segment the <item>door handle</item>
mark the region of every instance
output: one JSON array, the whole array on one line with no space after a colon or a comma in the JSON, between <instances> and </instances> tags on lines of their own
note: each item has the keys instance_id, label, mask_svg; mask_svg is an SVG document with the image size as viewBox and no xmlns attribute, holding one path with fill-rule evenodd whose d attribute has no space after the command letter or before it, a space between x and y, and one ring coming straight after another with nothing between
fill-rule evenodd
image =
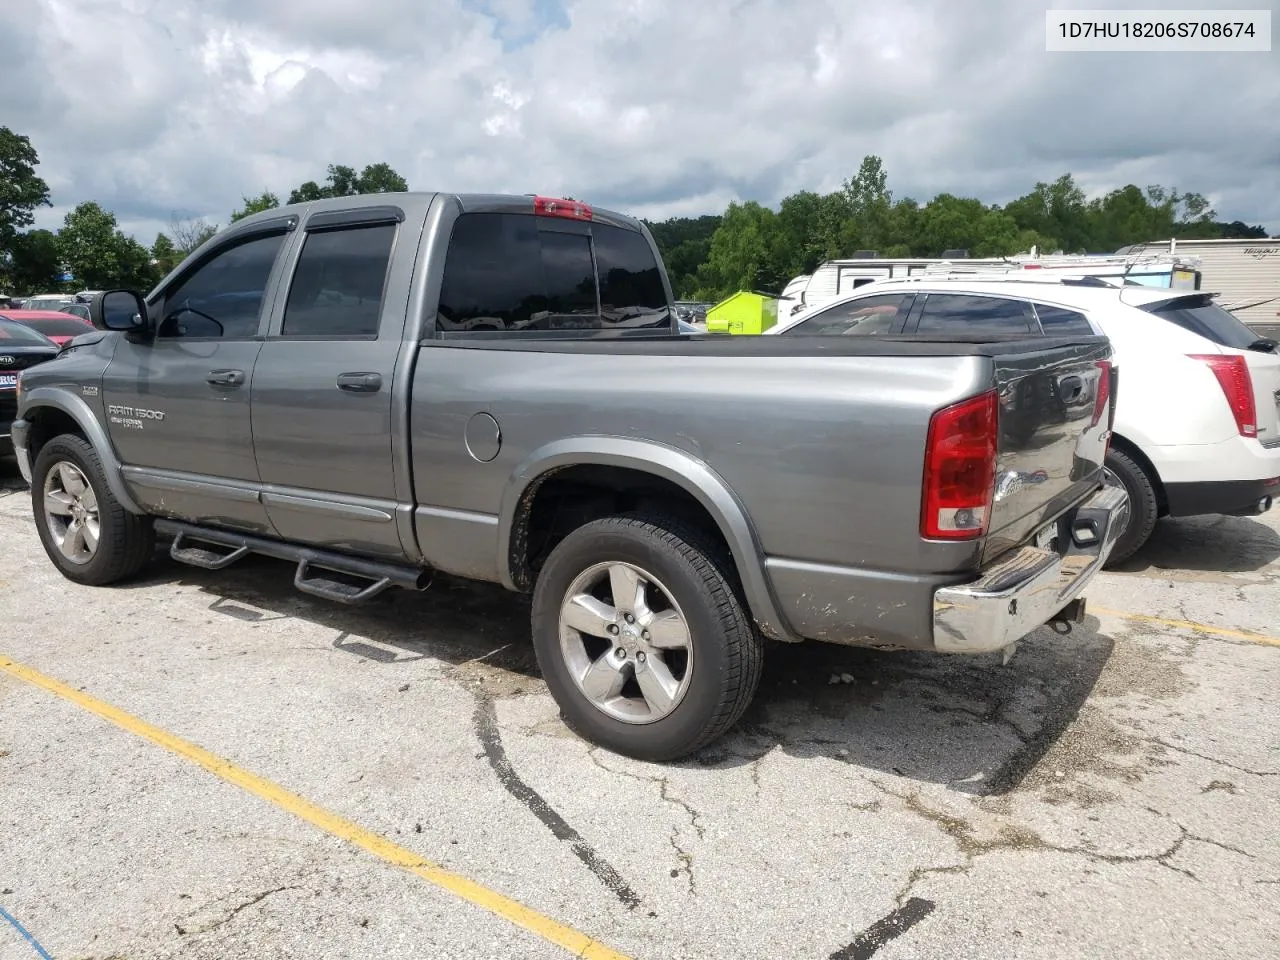
<instances>
[{"instance_id":1,"label":"door handle","mask_svg":"<svg viewBox=\"0 0 1280 960\"><path fill-rule=\"evenodd\" d=\"M206 378L207 383L213 385L241 386L245 381L245 374L243 370L230 369L210 371Z\"/></svg>"},{"instance_id":2,"label":"door handle","mask_svg":"<svg viewBox=\"0 0 1280 960\"><path fill-rule=\"evenodd\" d=\"M382 376L377 373L351 372L338 375L336 382L339 389L350 392L374 393L380 391L382 384Z\"/></svg>"}]
</instances>

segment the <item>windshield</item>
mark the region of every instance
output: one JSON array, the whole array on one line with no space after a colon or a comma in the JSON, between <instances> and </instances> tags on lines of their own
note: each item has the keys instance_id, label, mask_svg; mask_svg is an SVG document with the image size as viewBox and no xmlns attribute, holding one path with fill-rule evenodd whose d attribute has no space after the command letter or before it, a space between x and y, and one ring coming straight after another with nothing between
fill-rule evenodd
<instances>
[{"instance_id":1,"label":"windshield","mask_svg":"<svg viewBox=\"0 0 1280 960\"><path fill-rule=\"evenodd\" d=\"M48 339L39 332L0 316L0 342L16 343L30 345L52 345Z\"/></svg>"},{"instance_id":2,"label":"windshield","mask_svg":"<svg viewBox=\"0 0 1280 960\"><path fill-rule=\"evenodd\" d=\"M1212 301L1211 297L1204 295L1196 295L1148 305L1142 309L1225 347L1245 350L1260 339L1260 335L1239 319Z\"/></svg>"}]
</instances>

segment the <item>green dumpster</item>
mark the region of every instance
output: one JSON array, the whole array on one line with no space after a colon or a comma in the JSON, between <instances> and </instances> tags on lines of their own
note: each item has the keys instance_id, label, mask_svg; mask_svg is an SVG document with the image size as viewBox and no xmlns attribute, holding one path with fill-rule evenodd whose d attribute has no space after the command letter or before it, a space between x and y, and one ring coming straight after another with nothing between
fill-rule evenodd
<instances>
[{"instance_id":1,"label":"green dumpster","mask_svg":"<svg viewBox=\"0 0 1280 960\"><path fill-rule=\"evenodd\" d=\"M770 294L750 291L739 291L712 307L707 313L707 333L760 334L777 323L778 299Z\"/></svg>"}]
</instances>

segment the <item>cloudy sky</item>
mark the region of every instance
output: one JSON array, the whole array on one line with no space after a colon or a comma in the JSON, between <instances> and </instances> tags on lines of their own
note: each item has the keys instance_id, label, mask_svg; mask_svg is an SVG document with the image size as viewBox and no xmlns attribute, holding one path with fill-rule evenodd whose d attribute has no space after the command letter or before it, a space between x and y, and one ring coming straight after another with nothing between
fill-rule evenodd
<instances>
[{"instance_id":1,"label":"cloudy sky","mask_svg":"<svg viewBox=\"0 0 1280 960\"><path fill-rule=\"evenodd\" d=\"M894 195L926 199L943 190L1001 203L1067 171L1091 194L1127 183L1171 185L1209 195L1220 216L1280 228L1280 54L1093 54L1045 52L1045 3L1004 0L188 0L2 0L0 22L5 51L0 122L32 137L56 207L40 214L40 226L56 226L74 203L97 199L146 243L175 215L225 221L242 196L323 179L326 164L389 162L417 189L564 193L648 217L719 212L733 198L771 203L798 189L831 190L870 152L883 157ZM1275 7L1275 0L1219 6ZM1097 1L1056 6L1108 7Z\"/></svg>"}]
</instances>

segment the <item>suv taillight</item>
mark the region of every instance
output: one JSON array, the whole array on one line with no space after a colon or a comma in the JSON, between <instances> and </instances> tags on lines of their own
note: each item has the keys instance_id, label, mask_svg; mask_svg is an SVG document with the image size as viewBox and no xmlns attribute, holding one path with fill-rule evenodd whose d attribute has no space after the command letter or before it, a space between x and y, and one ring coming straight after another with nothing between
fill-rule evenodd
<instances>
[{"instance_id":1,"label":"suv taillight","mask_svg":"<svg viewBox=\"0 0 1280 960\"><path fill-rule=\"evenodd\" d=\"M985 535L989 525L995 485L999 406L996 390L992 390L979 396L939 410L931 418L927 440L923 479L921 534L924 538L954 540L974 539Z\"/></svg>"},{"instance_id":2,"label":"suv taillight","mask_svg":"<svg viewBox=\"0 0 1280 960\"><path fill-rule=\"evenodd\" d=\"M540 196L534 196L534 209L535 215L587 221L591 221L593 217L592 208L588 204L574 200Z\"/></svg>"},{"instance_id":3,"label":"suv taillight","mask_svg":"<svg viewBox=\"0 0 1280 960\"><path fill-rule=\"evenodd\" d=\"M1252 381L1246 360L1243 356L1214 354L1210 355L1188 355L1192 359L1200 361L1208 365L1219 382L1235 420L1239 434L1244 437L1256 438L1258 434L1255 402Z\"/></svg>"},{"instance_id":4,"label":"suv taillight","mask_svg":"<svg viewBox=\"0 0 1280 960\"><path fill-rule=\"evenodd\" d=\"M1096 392L1094 409L1090 427L1097 426L1108 407L1111 397L1113 365L1110 361L1097 361L1095 365L1099 370L1099 378Z\"/></svg>"}]
</instances>

